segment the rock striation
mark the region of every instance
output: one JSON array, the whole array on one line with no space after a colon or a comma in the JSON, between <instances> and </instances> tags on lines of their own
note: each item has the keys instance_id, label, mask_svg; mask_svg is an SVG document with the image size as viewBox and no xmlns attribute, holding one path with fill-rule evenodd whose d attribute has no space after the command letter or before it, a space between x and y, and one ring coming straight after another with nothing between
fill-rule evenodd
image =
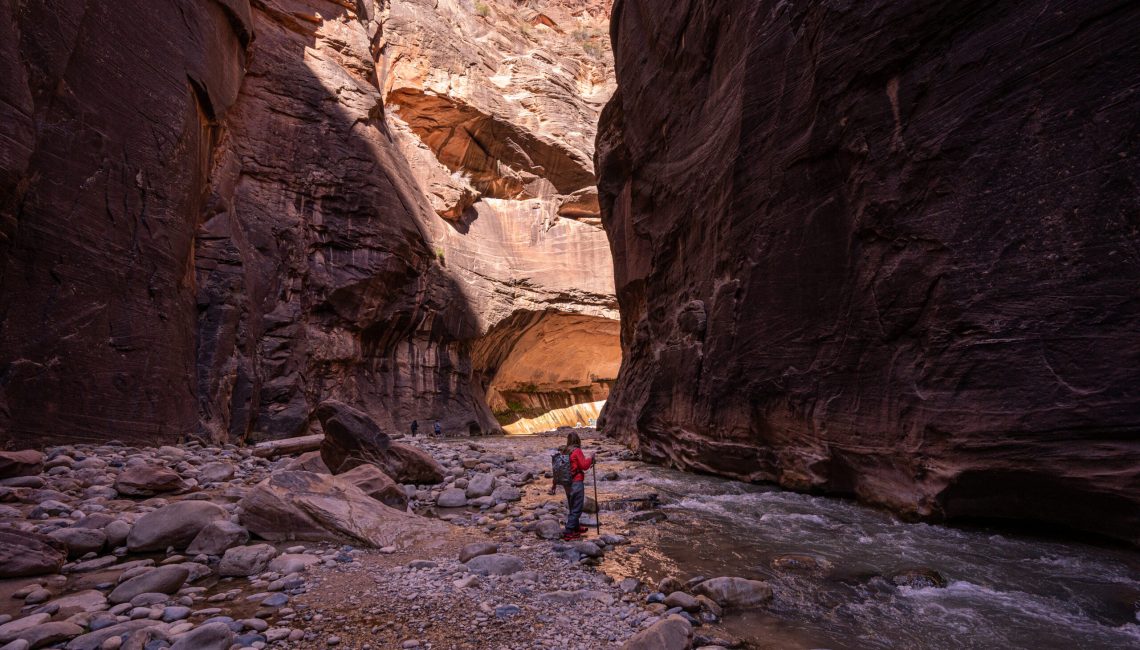
<instances>
[{"instance_id":1,"label":"rock striation","mask_svg":"<svg viewBox=\"0 0 1140 650\"><path fill-rule=\"evenodd\" d=\"M598 137L600 203L613 250L622 322L623 367L603 414L605 429L659 462L805 490L847 494L922 517L1029 518L1140 541L1140 293L1140 250L1136 249L1138 75L1135 3L1044 0L1008 5L950 2L797 3L684 0L668 7L646 0L623 0L615 5L612 30L619 88L603 114Z\"/></svg>"},{"instance_id":2,"label":"rock striation","mask_svg":"<svg viewBox=\"0 0 1140 650\"><path fill-rule=\"evenodd\" d=\"M132 443L168 442L191 433L216 442L288 437L319 429L313 409L328 398L365 410L386 431L404 431L412 420L441 421L447 434L498 430L495 381L510 386L530 379L504 375L471 354L478 341L514 314L574 314L617 322L612 272L593 185L594 122L613 87L612 59L605 36L609 5L605 0L549 0L529 3L436 1L208 0L187 5L177 0L72 3L52 0L14 5L0 17L0 304L0 443L120 439ZM601 387L576 369L573 375L550 377L562 395L594 393ZM616 366L617 346L611 341L598 365Z\"/></svg>"}]
</instances>

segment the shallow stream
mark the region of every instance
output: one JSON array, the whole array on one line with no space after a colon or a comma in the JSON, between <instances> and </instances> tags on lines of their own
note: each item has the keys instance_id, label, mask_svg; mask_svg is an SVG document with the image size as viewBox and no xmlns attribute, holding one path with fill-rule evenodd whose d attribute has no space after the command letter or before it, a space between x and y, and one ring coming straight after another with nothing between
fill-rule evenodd
<instances>
[{"instance_id":1,"label":"shallow stream","mask_svg":"<svg viewBox=\"0 0 1140 650\"><path fill-rule=\"evenodd\" d=\"M667 521L638 525L632 538L639 552L609 554L601 568L616 578L637 577L652 585L665 576L680 577L732 575L769 581L776 595L770 607L751 613L729 613L722 622L723 630L760 648L1140 648L1140 552L1074 541L1057 541L1004 531L902 522L891 514L846 500L801 494L661 468L634 461L605 461L601 472L616 471L620 479L598 482L602 527L606 533L607 508L620 506L623 499L657 492ZM557 438L536 436L486 439L486 447L501 445L540 468L546 465ZM912 570L935 571L945 579L945 587L896 587L891 577ZM796 568L774 569L773 561L788 554L807 555L820 566L804 568L803 557Z\"/></svg>"}]
</instances>

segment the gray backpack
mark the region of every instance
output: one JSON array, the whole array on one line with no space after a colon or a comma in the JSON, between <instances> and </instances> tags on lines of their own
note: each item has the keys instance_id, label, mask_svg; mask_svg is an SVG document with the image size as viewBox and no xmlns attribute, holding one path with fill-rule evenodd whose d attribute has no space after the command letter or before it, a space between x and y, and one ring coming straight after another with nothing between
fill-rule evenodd
<instances>
[{"instance_id":1,"label":"gray backpack","mask_svg":"<svg viewBox=\"0 0 1140 650\"><path fill-rule=\"evenodd\" d=\"M559 485L568 486L572 483L571 467L570 456L562 451L558 451L551 456L552 472L554 482Z\"/></svg>"}]
</instances>

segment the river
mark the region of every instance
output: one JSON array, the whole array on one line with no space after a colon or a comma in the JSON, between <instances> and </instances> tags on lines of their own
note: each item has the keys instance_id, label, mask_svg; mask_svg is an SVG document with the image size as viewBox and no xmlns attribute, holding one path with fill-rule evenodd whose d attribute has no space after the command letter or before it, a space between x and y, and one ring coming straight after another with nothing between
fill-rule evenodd
<instances>
[{"instance_id":1,"label":"river","mask_svg":"<svg viewBox=\"0 0 1140 650\"><path fill-rule=\"evenodd\" d=\"M1078 541L1049 539L997 529L955 527L902 521L892 514L847 500L794 493L771 487L685 473L630 460L605 460L601 473L616 471L619 479L598 482L603 531L624 528L623 500L656 492L668 518L661 523L630 526L637 552L609 554L600 568L616 578L635 577L653 585L661 578L730 575L765 580L773 587L774 599L767 608L751 612L728 612L717 628L758 648L1140 648L1140 554L1133 550ZM550 451L560 440L550 436L514 436L480 440L487 447L501 446L537 469L548 467ZM946 586L895 586L892 577L913 570L937 571ZM774 569L774 561L791 553L801 556L792 568Z\"/></svg>"}]
</instances>

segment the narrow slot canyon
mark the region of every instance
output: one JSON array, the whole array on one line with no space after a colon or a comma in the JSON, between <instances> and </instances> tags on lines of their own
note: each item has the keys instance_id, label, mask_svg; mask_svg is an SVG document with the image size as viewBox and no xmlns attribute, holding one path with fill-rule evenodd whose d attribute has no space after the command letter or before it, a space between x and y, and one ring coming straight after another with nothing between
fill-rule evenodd
<instances>
[{"instance_id":1,"label":"narrow slot canyon","mask_svg":"<svg viewBox=\"0 0 1140 650\"><path fill-rule=\"evenodd\" d=\"M1140 3L1123 0L889 0L0 0L0 650L754 650L1140 648L1140 66Z\"/></svg>"}]
</instances>

